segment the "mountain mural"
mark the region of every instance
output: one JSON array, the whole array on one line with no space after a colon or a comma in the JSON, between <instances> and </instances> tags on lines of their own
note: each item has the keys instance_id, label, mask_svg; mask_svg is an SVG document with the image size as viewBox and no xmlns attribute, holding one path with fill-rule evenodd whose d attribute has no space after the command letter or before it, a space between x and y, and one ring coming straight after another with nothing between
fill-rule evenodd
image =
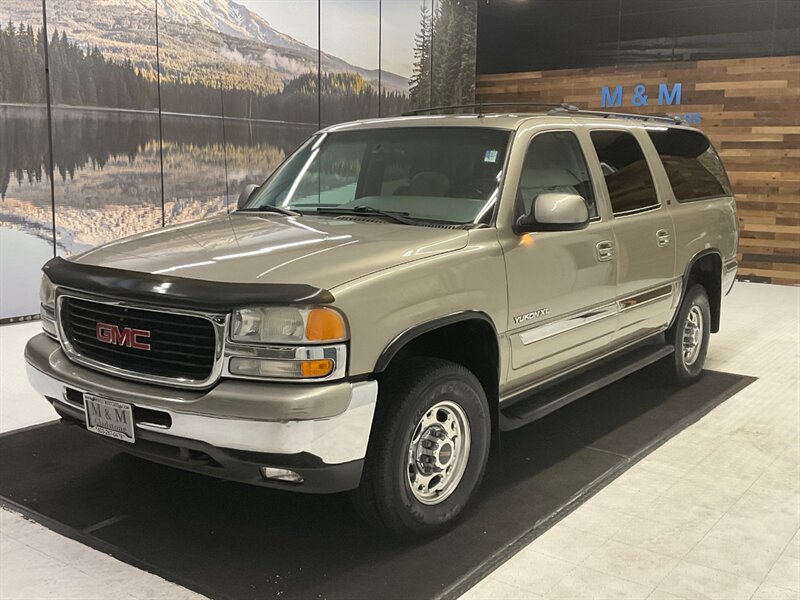
<instances>
[{"instance_id":1,"label":"mountain mural","mask_svg":"<svg viewBox=\"0 0 800 600\"><path fill-rule=\"evenodd\" d=\"M262 183L291 152L321 126L362 118L398 115L414 107L471 102L474 94L476 0L435 0L416 0L364 1L373 7L360 23L357 0L339 3L335 11L353 10L354 29L341 28L334 19L325 22L338 53L361 57L383 35L383 65L394 64L404 75L364 68L329 52L323 53L273 26L298 10L294 0L261 0L257 12L234 0L46 0L47 32L43 28L42 0L0 0L0 255L7 258L0 269L0 321L38 311L37 274L42 263L54 253L67 255L161 225L202 218L231 209L242 186ZM310 0L299 14L316 26L318 1ZM45 56L49 61L49 78L45 80Z\"/></svg>"},{"instance_id":2,"label":"mountain mural","mask_svg":"<svg viewBox=\"0 0 800 600\"><path fill-rule=\"evenodd\" d=\"M280 92L287 81L317 70L318 54L317 50L273 28L265 18L232 0L158 0L160 61L163 79L194 83L211 84L266 93ZM117 62L129 61L144 73L156 73L156 40L153 0L52 0L47 3L49 33L66 31L73 42L86 47L86 52L97 47L107 59ZM41 5L31 0L4 0L0 5L0 22L41 23ZM356 73L367 83L377 87L378 70L361 68L323 51L321 58L323 73ZM408 94L409 79L383 70L381 77L382 90L393 93Z\"/></svg>"}]
</instances>

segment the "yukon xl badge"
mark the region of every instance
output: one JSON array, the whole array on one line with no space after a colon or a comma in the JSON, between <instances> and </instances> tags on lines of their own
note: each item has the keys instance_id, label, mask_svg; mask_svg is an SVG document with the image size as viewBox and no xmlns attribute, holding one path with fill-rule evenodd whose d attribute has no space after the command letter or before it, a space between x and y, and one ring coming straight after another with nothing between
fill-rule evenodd
<instances>
[{"instance_id":1,"label":"yukon xl badge","mask_svg":"<svg viewBox=\"0 0 800 600\"><path fill-rule=\"evenodd\" d=\"M535 319L540 318L549 314L549 308L543 308L521 315L517 316L513 319L515 324L519 324Z\"/></svg>"}]
</instances>

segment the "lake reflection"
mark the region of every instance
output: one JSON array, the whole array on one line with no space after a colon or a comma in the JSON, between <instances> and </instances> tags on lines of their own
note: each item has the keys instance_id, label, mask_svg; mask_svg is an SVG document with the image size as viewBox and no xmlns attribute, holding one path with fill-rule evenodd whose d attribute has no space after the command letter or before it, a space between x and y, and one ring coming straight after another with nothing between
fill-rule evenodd
<instances>
[{"instance_id":1,"label":"lake reflection","mask_svg":"<svg viewBox=\"0 0 800 600\"><path fill-rule=\"evenodd\" d=\"M73 254L109 241L162 225L161 152L163 147L164 220L169 224L202 218L225 211L234 203L243 184L261 182L316 129L315 125L295 125L226 119L224 123L220 119L192 116L162 115L163 140L159 143L158 114L103 110L87 110L53 107L53 137L56 244L58 254ZM4 253L18 242L27 249L20 236L40 241L39 250L52 245L52 214L48 172L47 115L44 107L0 106L0 219ZM38 273L42 252L27 252L22 249L13 252L14 260L3 261L2 282L5 290L11 281L21 281L22 273ZM0 318L38 312L38 303L22 302L27 308L21 312L4 297ZM23 297L36 298L25 280ZM14 229L12 236L4 229Z\"/></svg>"},{"instance_id":2,"label":"lake reflection","mask_svg":"<svg viewBox=\"0 0 800 600\"><path fill-rule=\"evenodd\" d=\"M53 111L56 229L58 252L70 254L92 246L161 225L161 166L157 114L114 111L65 109L56 107ZM164 115L162 119L164 170L164 203L167 223L197 219L226 210L229 197L234 201L243 184L263 181L286 156L314 131L316 127L231 120L225 120L223 140L222 120L202 117ZM2 145L0 152L0 193L3 197L0 222L23 218L40 227L50 222L50 192L47 174L46 111L39 108L0 107L0 139L17 141Z\"/></svg>"}]
</instances>

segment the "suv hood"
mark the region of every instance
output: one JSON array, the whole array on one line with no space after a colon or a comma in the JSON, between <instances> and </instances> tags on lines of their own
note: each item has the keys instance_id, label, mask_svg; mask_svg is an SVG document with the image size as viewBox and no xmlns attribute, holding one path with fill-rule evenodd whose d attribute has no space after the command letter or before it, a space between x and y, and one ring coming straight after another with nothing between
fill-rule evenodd
<instances>
[{"instance_id":1,"label":"suv hood","mask_svg":"<svg viewBox=\"0 0 800 600\"><path fill-rule=\"evenodd\" d=\"M306 216L294 218L271 214L235 213L200 221L178 225L141 234L104 245L73 258L76 263L211 281L238 283L301 283L328 289L380 270L462 248L467 244L468 232L464 230L432 227L418 227L391 223Z\"/></svg>"}]
</instances>

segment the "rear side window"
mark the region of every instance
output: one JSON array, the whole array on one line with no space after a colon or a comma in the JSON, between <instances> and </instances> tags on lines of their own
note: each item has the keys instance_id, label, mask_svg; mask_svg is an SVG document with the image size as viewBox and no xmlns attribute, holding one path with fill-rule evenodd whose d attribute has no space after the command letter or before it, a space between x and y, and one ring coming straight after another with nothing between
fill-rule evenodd
<instances>
[{"instance_id":1,"label":"rear side window","mask_svg":"<svg viewBox=\"0 0 800 600\"><path fill-rule=\"evenodd\" d=\"M707 138L701 132L677 129L648 129L648 133L661 159L677 201L686 202L722 196L731 195L732 191L730 183L720 158Z\"/></svg>"},{"instance_id":2,"label":"rear side window","mask_svg":"<svg viewBox=\"0 0 800 600\"><path fill-rule=\"evenodd\" d=\"M660 205L650 170L643 152L638 142L632 134L623 131L599 130L590 133L604 176L614 214L618 216L656 208Z\"/></svg>"}]
</instances>

